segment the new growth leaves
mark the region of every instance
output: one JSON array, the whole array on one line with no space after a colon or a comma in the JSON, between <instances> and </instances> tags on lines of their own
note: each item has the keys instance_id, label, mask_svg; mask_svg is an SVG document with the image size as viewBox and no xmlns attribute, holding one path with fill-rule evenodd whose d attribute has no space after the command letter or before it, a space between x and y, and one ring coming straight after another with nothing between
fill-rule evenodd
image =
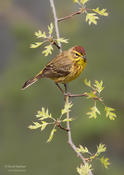
<instances>
[{"instance_id":1,"label":"new growth leaves","mask_svg":"<svg viewBox=\"0 0 124 175\"><path fill-rule=\"evenodd\" d=\"M43 41L39 41L34 43L30 45L30 48L37 48L44 44L48 44L44 46L44 51L43 49L42 54L44 54L44 56L49 56L47 55L52 54L53 50L53 44L56 45L59 49L59 45L60 41L62 43L68 43L68 39L60 38L58 38L54 37L54 32L55 34L54 30L54 26L53 23L50 23L50 25L48 25L48 32L43 31L43 32L40 30L39 30L36 32L35 32L34 36L35 34L36 38L41 40Z\"/></svg>"},{"instance_id":2,"label":"new growth leaves","mask_svg":"<svg viewBox=\"0 0 124 175\"><path fill-rule=\"evenodd\" d=\"M94 100L94 106L91 107L89 112L87 112L87 116L88 114L89 118L93 118L96 119L98 115L100 115L101 114L99 110L96 105L96 104L97 101L101 102L104 107L104 110L106 114L106 117L110 119L110 120L114 120L118 117L117 116L114 111L115 111L115 109L107 106L105 104L103 101L103 97L101 96L101 92L102 92L104 88L103 83L103 81L100 81L100 82L96 80L95 80L93 84L92 84L90 80L84 79L84 84L90 88L91 89L90 92L87 92L85 93L88 99L90 99Z\"/></svg>"},{"instance_id":3,"label":"new growth leaves","mask_svg":"<svg viewBox=\"0 0 124 175\"><path fill-rule=\"evenodd\" d=\"M95 9L87 8L87 2L90 0L73 0L73 2L78 4L80 8L79 9L80 14L83 13L81 14L85 14L86 22L88 22L89 25L94 24L96 25L97 23L98 18L99 20L99 16L108 16L108 13L106 9L101 9L101 11L99 7L98 7Z\"/></svg>"},{"instance_id":4,"label":"new growth leaves","mask_svg":"<svg viewBox=\"0 0 124 175\"><path fill-rule=\"evenodd\" d=\"M115 109L110 107L105 106L106 117L107 117L111 120L115 120L116 117L117 119L117 115L114 113Z\"/></svg>"},{"instance_id":5,"label":"new growth leaves","mask_svg":"<svg viewBox=\"0 0 124 175\"><path fill-rule=\"evenodd\" d=\"M100 114L100 112L96 106L95 104L94 106L90 108L90 111L86 113L89 117L91 119L92 118L96 119L97 118L97 114L101 115Z\"/></svg>"},{"instance_id":6,"label":"new growth leaves","mask_svg":"<svg viewBox=\"0 0 124 175\"><path fill-rule=\"evenodd\" d=\"M81 145L80 144L78 148L77 146L77 151L81 153L83 156L86 155L85 161L87 162L83 165L81 163L80 167L77 167L77 172L81 175L89 175L89 171L92 170L92 161L98 160L102 163L105 168L108 168L109 164L110 166L109 158L106 157L106 159L102 154L106 152L106 148L107 149L105 145L100 143L97 147L97 150L95 154L93 154L89 151L87 147L84 147Z\"/></svg>"},{"instance_id":7,"label":"new growth leaves","mask_svg":"<svg viewBox=\"0 0 124 175\"><path fill-rule=\"evenodd\" d=\"M47 26L48 30L47 32L45 31L38 30L35 34L36 38L41 40L42 41L37 41L30 45L30 48L37 48L43 45L44 44L45 44L44 49L42 52L43 55L44 53L44 56L48 56L48 55L52 54L53 50L53 45L57 46L60 49L59 43L68 43L68 39L60 38L58 38L54 37L55 31L54 32L54 27L53 23L49 23L51 24ZM85 14L86 19L85 19L88 23L89 25L93 24L97 24L97 20L99 19L98 15L101 16L108 16L108 14L106 10L106 9L99 10L101 9L98 7L95 9L91 9L86 7L87 3L90 0L73 0L73 2L78 4L79 5L79 9L78 13L74 13L77 14ZM65 19L67 18L62 18ZM72 16L74 16L73 14ZM58 20L59 22L59 19Z\"/></svg>"},{"instance_id":8,"label":"new growth leaves","mask_svg":"<svg viewBox=\"0 0 124 175\"><path fill-rule=\"evenodd\" d=\"M104 9L100 10L98 6L96 9L92 9L93 11L102 16L108 16L108 14L107 11L106 13L107 9Z\"/></svg>"},{"instance_id":9,"label":"new growth leaves","mask_svg":"<svg viewBox=\"0 0 124 175\"><path fill-rule=\"evenodd\" d=\"M70 118L68 119L70 120L67 120L66 116L65 118L65 114L66 114L70 111L72 107L72 103L67 103L69 104L65 104L64 108L61 110L61 114L60 115L57 119L53 117L51 113L50 114L47 108L46 110L43 106L41 109L42 110L37 111L37 112L36 116L35 116L38 121L37 122L33 122L33 125L29 125L29 127L28 128L32 130L37 129L39 129L40 128L42 132L45 128L47 127L45 126L52 125L53 125L53 127L51 131L48 139L47 142L51 142L57 129L56 129L57 127L62 129L66 131L69 131L60 124L64 123L67 122L67 121L71 122L74 119Z\"/></svg>"},{"instance_id":10,"label":"new growth leaves","mask_svg":"<svg viewBox=\"0 0 124 175\"><path fill-rule=\"evenodd\" d=\"M80 6L81 4L84 5L89 1L87 0L73 0L74 3L78 3Z\"/></svg>"},{"instance_id":11,"label":"new growth leaves","mask_svg":"<svg viewBox=\"0 0 124 175\"><path fill-rule=\"evenodd\" d=\"M88 163L83 164L85 165L81 164L80 167L77 167L77 172L81 175L89 175L89 172L92 171L92 165Z\"/></svg>"}]
</instances>

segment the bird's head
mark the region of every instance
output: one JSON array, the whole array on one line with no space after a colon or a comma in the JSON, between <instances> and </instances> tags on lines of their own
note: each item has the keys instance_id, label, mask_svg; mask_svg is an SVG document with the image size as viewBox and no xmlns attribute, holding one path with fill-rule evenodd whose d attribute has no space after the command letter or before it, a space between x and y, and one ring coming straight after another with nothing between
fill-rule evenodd
<instances>
[{"instance_id":1,"label":"bird's head","mask_svg":"<svg viewBox=\"0 0 124 175\"><path fill-rule=\"evenodd\" d=\"M74 46L73 48L72 46L71 53L73 56L73 58L77 60L82 58L85 63L87 61L86 57L86 53L83 47L81 46Z\"/></svg>"}]
</instances>

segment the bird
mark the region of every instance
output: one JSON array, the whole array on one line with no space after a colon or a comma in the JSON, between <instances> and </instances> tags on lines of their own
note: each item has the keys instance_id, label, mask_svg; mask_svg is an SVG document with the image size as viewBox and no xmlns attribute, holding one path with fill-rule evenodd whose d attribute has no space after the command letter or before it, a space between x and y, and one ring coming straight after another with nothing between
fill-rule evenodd
<instances>
[{"instance_id":1,"label":"bird","mask_svg":"<svg viewBox=\"0 0 124 175\"><path fill-rule=\"evenodd\" d=\"M85 49L81 46L76 45L69 49L60 53L54 58L35 76L27 81L26 81L22 87L22 91L23 90L30 86L39 80L39 79L46 78L52 79L61 91L63 92L63 91L59 85L59 83L61 83L65 85L69 82L77 78L85 68L87 63L86 54Z\"/></svg>"}]
</instances>

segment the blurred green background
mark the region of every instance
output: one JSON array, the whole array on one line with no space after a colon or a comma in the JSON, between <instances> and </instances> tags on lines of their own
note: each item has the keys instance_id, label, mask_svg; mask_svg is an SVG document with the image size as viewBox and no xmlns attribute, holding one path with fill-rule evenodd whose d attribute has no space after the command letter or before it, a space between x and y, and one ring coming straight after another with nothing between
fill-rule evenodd
<instances>
[{"instance_id":1,"label":"blurred green background","mask_svg":"<svg viewBox=\"0 0 124 175\"><path fill-rule=\"evenodd\" d=\"M53 20L49 0L5 0L0 2L0 175L16 174L37 175L51 175L49 174L60 175L66 174L76 175L76 167L81 163L67 143L67 136L65 132L59 129L51 143L45 144L51 130L49 129L41 133L40 130L32 131L27 128L32 122L36 113L42 106L48 109L56 118L63 106L63 97L51 80L45 79L40 81L24 91L19 90L24 82L40 71L43 66L55 55L59 52L56 48L53 55L48 58L43 57L41 49L30 49L29 46L35 39L34 32L39 29L46 30L48 24ZM107 145L108 150L106 154L110 159L111 164L108 170L105 170L99 162L94 165L95 169L94 174L107 175L124 175L124 120L123 116L124 112L124 62L123 58L124 50L123 36L124 26L124 1L102 0L94 0L89 2L88 6L94 8L98 6L102 8L107 8L109 12L109 16L99 20L98 25L89 27L85 22L83 16L76 16L72 19L61 22L60 27L61 36L69 39L69 44L64 45L62 49L67 49L75 45L81 45L85 47L88 59L88 64L84 73L76 80L70 83L70 91L77 93L86 90L83 84L83 78L87 78L93 80L103 80L105 88L103 93L106 105L110 106L117 109L118 120L112 121L105 118L104 112L102 106L97 105L102 112L102 116L95 120L89 120L85 114L93 104L84 98L73 99L74 104L72 111L72 115L77 119L71 124L73 139L76 145L82 144L88 147L93 153L99 143L103 143ZM72 0L66 0L60 1L55 0L58 18L67 15L76 9L76 5L73 5ZM10 166L16 166L21 165L25 166L24 172L9 172Z\"/></svg>"}]
</instances>

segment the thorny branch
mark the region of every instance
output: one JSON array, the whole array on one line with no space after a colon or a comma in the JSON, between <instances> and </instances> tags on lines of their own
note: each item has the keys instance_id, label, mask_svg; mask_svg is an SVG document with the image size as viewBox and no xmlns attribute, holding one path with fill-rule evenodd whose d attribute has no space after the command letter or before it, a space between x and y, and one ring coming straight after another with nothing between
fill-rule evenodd
<instances>
[{"instance_id":1,"label":"thorny branch","mask_svg":"<svg viewBox=\"0 0 124 175\"><path fill-rule=\"evenodd\" d=\"M71 113L67 112L67 120L68 118L67 123L67 127L68 133L67 131L68 137L68 142L72 148L81 159L85 165L87 163L85 159L81 153L77 151L77 147L75 145L72 140L71 131L69 119L70 118L70 114ZM54 17L55 25L55 27L57 38L59 38L59 33L58 22L59 20L57 19L55 7L54 2L54 0L50 0L50 2L52 9ZM65 95L65 103L68 104L69 102L69 98L71 98L67 95L66 97ZM93 175L92 171L90 169L89 174L89 175ZM67 94L67 87L65 84L65 88ZM76 15L77 14L72 14L72 16ZM61 44L59 43L60 48L61 48ZM62 52L62 49L60 49L60 52ZM81 11L80 13L82 13Z\"/></svg>"}]
</instances>

